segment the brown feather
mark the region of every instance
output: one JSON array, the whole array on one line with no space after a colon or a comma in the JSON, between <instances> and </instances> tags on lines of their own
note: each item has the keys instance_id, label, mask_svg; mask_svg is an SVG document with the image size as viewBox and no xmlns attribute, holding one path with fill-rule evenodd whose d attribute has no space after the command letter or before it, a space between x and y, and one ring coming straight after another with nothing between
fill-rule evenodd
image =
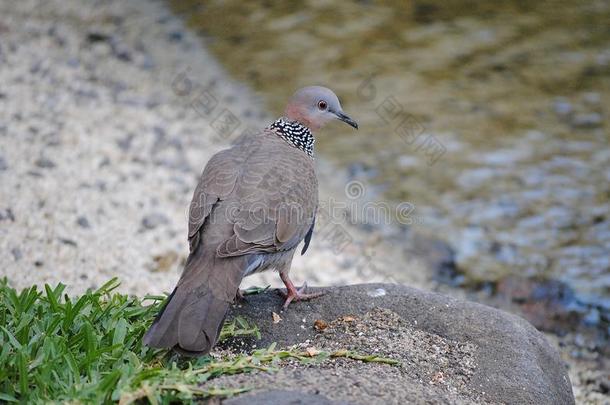
<instances>
[{"instance_id":1,"label":"brown feather","mask_svg":"<svg viewBox=\"0 0 610 405\"><path fill-rule=\"evenodd\" d=\"M255 271L271 267L289 267L295 249L312 227L317 203L317 182L312 159L306 153L292 146L271 131L265 130L258 134L242 138L231 148L214 155L206 166L194 193L190 208L188 237L191 252L181 278L166 305L144 337L144 342L151 347L173 348L188 356L208 353L217 341L226 312L236 293L249 263L261 263ZM264 260L252 260L262 253Z\"/></svg>"}]
</instances>

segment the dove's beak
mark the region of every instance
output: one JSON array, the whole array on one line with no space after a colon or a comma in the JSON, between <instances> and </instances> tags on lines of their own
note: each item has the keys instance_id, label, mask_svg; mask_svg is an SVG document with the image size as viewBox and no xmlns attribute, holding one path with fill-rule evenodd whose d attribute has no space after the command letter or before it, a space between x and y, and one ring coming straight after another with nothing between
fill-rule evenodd
<instances>
[{"instance_id":1,"label":"dove's beak","mask_svg":"<svg viewBox=\"0 0 610 405\"><path fill-rule=\"evenodd\" d=\"M342 112L335 112L335 114L339 120L340 120L346 123L356 129L358 129L358 124L352 119L348 116Z\"/></svg>"}]
</instances>

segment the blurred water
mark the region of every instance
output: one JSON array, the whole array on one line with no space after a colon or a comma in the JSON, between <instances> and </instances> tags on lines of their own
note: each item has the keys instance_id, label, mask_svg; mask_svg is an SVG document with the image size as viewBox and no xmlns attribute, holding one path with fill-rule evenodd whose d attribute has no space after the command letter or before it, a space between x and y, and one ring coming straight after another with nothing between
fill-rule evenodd
<instances>
[{"instance_id":1,"label":"blurred water","mask_svg":"<svg viewBox=\"0 0 610 405\"><path fill-rule=\"evenodd\" d=\"M566 1L490 3L460 0L446 1L387 2L382 6L367 1L349 2L310 1L306 9L294 9L290 3L223 1L200 2L193 0L174 2L174 9L189 22L234 75L267 95L270 110L280 112L287 97L300 85L323 84L333 88L341 97L345 110L361 124L357 136L349 128L338 125L318 138L317 153L345 167L358 167L359 177L383 190L386 199L414 203L424 231L446 239L455 249L461 282L467 285L495 282L513 276L563 281L576 291L577 300L607 315L610 308L610 151L607 118L610 112L610 6L607 1L577 2Z\"/></svg>"}]
</instances>

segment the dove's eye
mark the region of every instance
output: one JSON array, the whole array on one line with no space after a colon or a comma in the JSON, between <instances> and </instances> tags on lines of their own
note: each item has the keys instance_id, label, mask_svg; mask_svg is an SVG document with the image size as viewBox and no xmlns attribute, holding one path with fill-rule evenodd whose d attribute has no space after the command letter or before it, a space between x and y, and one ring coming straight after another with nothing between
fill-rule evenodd
<instances>
[{"instance_id":1,"label":"dove's eye","mask_svg":"<svg viewBox=\"0 0 610 405\"><path fill-rule=\"evenodd\" d=\"M326 110L327 108L328 107L326 102L322 100L318 102L318 108L321 110Z\"/></svg>"}]
</instances>

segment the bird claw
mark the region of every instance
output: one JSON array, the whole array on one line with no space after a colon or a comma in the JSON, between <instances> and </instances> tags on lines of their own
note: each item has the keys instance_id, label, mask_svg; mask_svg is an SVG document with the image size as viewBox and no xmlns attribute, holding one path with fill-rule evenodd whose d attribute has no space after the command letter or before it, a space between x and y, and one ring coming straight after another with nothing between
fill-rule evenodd
<instances>
[{"instance_id":1,"label":"bird claw","mask_svg":"<svg viewBox=\"0 0 610 405\"><path fill-rule=\"evenodd\" d=\"M304 292L307 287L307 283L305 281L301 287L297 287L295 291L296 291L297 294L304 293ZM289 289L286 289L286 291L279 289L275 290L282 296L285 298L286 298L290 295L289 293Z\"/></svg>"},{"instance_id":2,"label":"bird claw","mask_svg":"<svg viewBox=\"0 0 610 405\"><path fill-rule=\"evenodd\" d=\"M283 305L283 309L286 310L291 302L295 301L305 301L322 296L326 294L326 292L305 293L307 286L306 282L300 288L287 289L285 293L282 289L277 291L286 299Z\"/></svg>"}]
</instances>

